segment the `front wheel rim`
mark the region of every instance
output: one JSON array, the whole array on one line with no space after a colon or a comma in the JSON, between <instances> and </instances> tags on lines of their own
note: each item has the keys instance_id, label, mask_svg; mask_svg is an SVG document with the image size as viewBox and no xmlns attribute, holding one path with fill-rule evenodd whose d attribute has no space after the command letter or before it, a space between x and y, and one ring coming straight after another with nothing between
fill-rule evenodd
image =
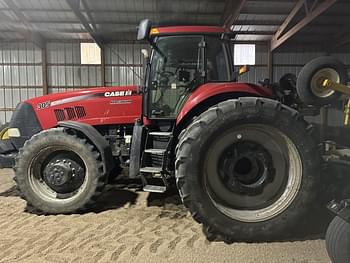
<instances>
[{"instance_id":1,"label":"front wheel rim","mask_svg":"<svg viewBox=\"0 0 350 263\"><path fill-rule=\"evenodd\" d=\"M32 158L28 167L28 180L30 187L39 198L46 202L55 203L59 205L66 205L77 200L82 192L86 190L89 178L88 177L88 168L83 158L73 150L68 147L58 146L51 146L42 149ZM54 185L55 180L49 181L49 176L46 175L48 168L53 163L56 165L55 153L63 153L69 153L75 161L65 158L64 162L66 166L73 162L73 169L77 168L76 162L80 162L84 169L83 173L79 173L80 178L77 177L73 178L65 178L63 182L56 182L56 188ZM68 188L66 191L58 187L63 185L63 183L67 184ZM69 186L70 183L75 183L76 187Z\"/></svg>"},{"instance_id":2,"label":"front wheel rim","mask_svg":"<svg viewBox=\"0 0 350 263\"><path fill-rule=\"evenodd\" d=\"M234 220L245 222L259 222L268 220L275 217L280 214L288 208L294 200L298 193L301 185L302 177L302 163L297 148L289 138L276 129L265 125L255 124L257 125L243 125L240 127L232 129L213 142L207 151L204 168L204 184L207 192L214 206L222 213ZM280 148L285 163L282 165L286 165L285 174L279 174L283 171L281 164L274 164L276 174L272 176L272 182L265 183L263 195L259 194L251 197L245 193L240 196L225 189L221 186L217 188L220 184L227 188L219 179L218 168L213 168L214 164L219 157L214 151L220 149L221 144L227 144L241 142L245 140L258 142L257 136L261 136L266 143L260 141L268 150ZM261 196L266 197L265 191L269 192L274 189L271 196L275 195L275 198L271 200L267 199L263 202L260 200ZM256 208L244 200L255 199L257 204ZM282 159L273 157L274 161L280 163ZM266 138L270 138L269 143ZM274 155L276 156L280 153Z\"/></svg>"}]
</instances>

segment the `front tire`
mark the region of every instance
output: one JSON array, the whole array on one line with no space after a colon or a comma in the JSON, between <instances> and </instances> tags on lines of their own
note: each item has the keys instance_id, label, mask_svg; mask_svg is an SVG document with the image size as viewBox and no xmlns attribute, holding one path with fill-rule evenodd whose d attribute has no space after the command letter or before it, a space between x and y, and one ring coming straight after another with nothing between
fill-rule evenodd
<instances>
[{"instance_id":1,"label":"front tire","mask_svg":"<svg viewBox=\"0 0 350 263\"><path fill-rule=\"evenodd\" d=\"M350 224L338 216L333 219L328 228L326 234L326 247L328 254L331 259L333 263L346 263L350 262Z\"/></svg>"},{"instance_id":2,"label":"front tire","mask_svg":"<svg viewBox=\"0 0 350 263\"><path fill-rule=\"evenodd\" d=\"M68 133L62 128L55 128L38 133L25 143L24 147L20 150L16 159L15 176L18 187L21 193L28 204L34 207L38 210L48 214L71 213L76 212L85 208L94 203L106 183L106 177L104 173L100 155L95 149L87 140Z\"/></svg>"},{"instance_id":3,"label":"front tire","mask_svg":"<svg viewBox=\"0 0 350 263\"><path fill-rule=\"evenodd\" d=\"M176 171L177 185L183 202L189 209L195 220L203 224L204 231L210 239L217 239L229 242L236 241L257 241L278 240L305 235L302 223L305 219L317 191L316 183L318 176L319 160L318 149L311 136L309 127L297 112L273 100L260 98L241 98L222 102L203 113L190 124L180 135L177 150Z\"/></svg>"}]
</instances>

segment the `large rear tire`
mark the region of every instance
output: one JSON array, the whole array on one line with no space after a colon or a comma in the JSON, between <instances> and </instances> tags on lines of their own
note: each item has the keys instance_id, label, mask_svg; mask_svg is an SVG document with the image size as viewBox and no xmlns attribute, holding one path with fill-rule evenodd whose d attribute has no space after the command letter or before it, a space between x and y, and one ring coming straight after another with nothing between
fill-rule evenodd
<instances>
[{"instance_id":1,"label":"large rear tire","mask_svg":"<svg viewBox=\"0 0 350 263\"><path fill-rule=\"evenodd\" d=\"M196 221L203 224L204 231L210 239L223 240L227 242L238 241L263 241L302 237L307 231L304 224L311 205L317 191L316 183L319 175L318 171L320 158L316 144L310 134L310 127L295 110L287 107L276 101L260 98L241 98L223 102L211 108L200 115L180 134L176 157L176 173L177 185L183 202L190 211Z\"/></svg>"},{"instance_id":2,"label":"large rear tire","mask_svg":"<svg viewBox=\"0 0 350 263\"><path fill-rule=\"evenodd\" d=\"M337 100L341 95L341 93L335 91L322 86L322 81L326 78L334 82L339 83L346 85L348 81L348 76L346 66L341 62L333 57L327 56L323 56L315 59L306 64L302 69L299 74L297 80L297 92L300 98L305 104L314 105L324 105L329 104Z\"/></svg>"},{"instance_id":3,"label":"large rear tire","mask_svg":"<svg viewBox=\"0 0 350 263\"><path fill-rule=\"evenodd\" d=\"M62 128L55 128L38 133L25 143L24 147L20 150L16 159L15 176L18 187L24 198L29 204L38 210L48 214L71 213L84 209L93 204L103 189L106 182L106 177L104 173L100 155L95 149L87 140L68 133Z\"/></svg>"},{"instance_id":4,"label":"large rear tire","mask_svg":"<svg viewBox=\"0 0 350 263\"><path fill-rule=\"evenodd\" d=\"M333 219L328 228L326 234L326 247L328 254L331 259L333 263L350 263L350 224L338 216Z\"/></svg>"}]
</instances>

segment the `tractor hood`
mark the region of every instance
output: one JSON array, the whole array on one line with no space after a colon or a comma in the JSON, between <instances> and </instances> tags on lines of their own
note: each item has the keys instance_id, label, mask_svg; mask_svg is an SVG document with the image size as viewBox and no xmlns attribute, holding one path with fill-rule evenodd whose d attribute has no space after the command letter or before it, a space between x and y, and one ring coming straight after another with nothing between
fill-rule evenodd
<instances>
[{"instance_id":1,"label":"tractor hood","mask_svg":"<svg viewBox=\"0 0 350 263\"><path fill-rule=\"evenodd\" d=\"M103 87L83 89L70 92L56 93L30 99L24 102L31 105L38 119L42 129L48 129L56 126L59 121L75 120L93 125L101 125L117 123L134 123L135 119L141 117L141 108L142 98L138 91L138 86L122 86L118 87Z\"/></svg>"},{"instance_id":2,"label":"tractor hood","mask_svg":"<svg viewBox=\"0 0 350 263\"><path fill-rule=\"evenodd\" d=\"M82 89L70 92L59 93L51 94L27 100L18 104L9 124L9 140L0 140L0 167L11 167L13 164L13 156L8 161L3 154L14 153L23 146L25 142L40 131L55 127L61 121L77 121L93 125L124 124L133 124L137 118L141 118L142 102L142 98L138 91L138 86L122 86L120 87L105 87Z\"/></svg>"}]
</instances>

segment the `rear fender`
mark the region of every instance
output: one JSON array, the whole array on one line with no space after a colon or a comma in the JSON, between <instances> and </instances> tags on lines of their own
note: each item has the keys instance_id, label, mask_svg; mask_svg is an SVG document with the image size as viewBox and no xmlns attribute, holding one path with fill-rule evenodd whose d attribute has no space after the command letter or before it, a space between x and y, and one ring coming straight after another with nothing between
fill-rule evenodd
<instances>
[{"instance_id":1,"label":"rear fender","mask_svg":"<svg viewBox=\"0 0 350 263\"><path fill-rule=\"evenodd\" d=\"M272 90L259 86L253 84L243 83L230 83L207 83L197 88L189 97L178 115L176 122L177 126L181 123L186 119L188 119L189 114L191 115L199 109L203 109L203 105L205 106L203 112L209 107L214 105L226 99L230 99L235 98L246 96L257 97L263 97L272 98L273 96Z\"/></svg>"},{"instance_id":2,"label":"rear fender","mask_svg":"<svg viewBox=\"0 0 350 263\"><path fill-rule=\"evenodd\" d=\"M102 160L103 164L104 173L108 175L115 166L115 161L113 157L112 151L109 144L103 136L92 126L88 124L80 122L72 121L67 121L63 122L59 122L57 127L61 127L77 131L85 136L98 150L101 155Z\"/></svg>"},{"instance_id":3,"label":"rear fender","mask_svg":"<svg viewBox=\"0 0 350 263\"><path fill-rule=\"evenodd\" d=\"M188 126L195 116L198 116L205 111L211 107L221 102L231 99L236 99L242 97L261 97L255 94L253 95L249 93L237 92L233 92L231 93L223 93L210 97L203 101L195 105L188 111L186 113L180 120L178 119L176 126L175 133L174 135L177 136L181 131L182 130Z\"/></svg>"}]
</instances>

